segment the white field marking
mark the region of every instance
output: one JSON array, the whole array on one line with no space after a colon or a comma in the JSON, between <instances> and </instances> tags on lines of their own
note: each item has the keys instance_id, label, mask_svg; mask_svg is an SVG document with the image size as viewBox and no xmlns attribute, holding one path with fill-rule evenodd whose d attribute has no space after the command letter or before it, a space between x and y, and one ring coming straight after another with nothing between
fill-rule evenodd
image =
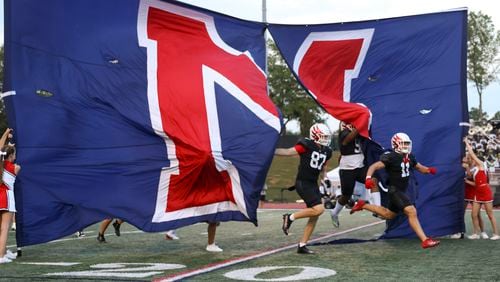
<instances>
[{"instance_id":1,"label":"white field marking","mask_svg":"<svg viewBox=\"0 0 500 282\"><path fill-rule=\"evenodd\" d=\"M176 281L180 280L197 275L217 270L225 267L230 266L247 261L259 258L280 252L298 247L296 243L294 244L266 251L251 255L245 256L238 258L231 259L192 270L181 273L168 276L161 278L153 280L156 282L172 281ZM377 225L386 222L385 220L381 220L376 222L360 226L339 232L326 235L319 237L309 241L311 243L321 241L333 237L341 235L355 231L365 228Z\"/></svg>"},{"instance_id":2,"label":"white field marking","mask_svg":"<svg viewBox=\"0 0 500 282\"><path fill-rule=\"evenodd\" d=\"M143 278L163 273L167 270L177 269L186 267L185 265L177 264L153 263L105 263L101 264L89 265L92 270L86 271L62 272L48 273L43 276L61 276L84 277L110 277L133 278Z\"/></svg>"},{"instance_id":3,"label":"white field marking","mask_svg":"<svg viewBox=\"0 0 500 282\"><path fill-rule=\"evenodd\" d=\"M69 262L20 262L20 264L34 265L38 265L55 266L71 266L80 264L82 263L76 262L75 263Z\"/></svg>"},{"instance_id":4,"label":"white field marking","mask_svg":"<svg viewBox=\"0 0 500 282\"><path fill-rule=\"evenodd\" d=\"M317 279L324 278L331 276L336 275L336 271L334 270L324 268L305 266L269 266L265 267L260 267L240 269L228 272L224 276L235 280L256 281L296 281ZM303 270L300 273L283 277L266 279L260 278L255 278L259 274L273 270L282 269L292 269L290 268L301 269Z\"/></svg>"},{"instance_id":5,"label":"white field marking","mask_svg":"<svg viewBox=\"0 0 500 282\"><path fill-rule=\"evenodd\" d=\"M47 242L45 243L55 243L69 241L76 240L95 239L95 237L94 236L76 237L73 235L68 235L73 237L69 238L59 239ZM142 233L147 233L140 230L135 230L137 231L122 231L121 234L125 234ZM113 233L105 233L105 237L113 236L117 236ZM10 245L6 248L16 247L16 245Z\"/></svg>"}]
</instances>

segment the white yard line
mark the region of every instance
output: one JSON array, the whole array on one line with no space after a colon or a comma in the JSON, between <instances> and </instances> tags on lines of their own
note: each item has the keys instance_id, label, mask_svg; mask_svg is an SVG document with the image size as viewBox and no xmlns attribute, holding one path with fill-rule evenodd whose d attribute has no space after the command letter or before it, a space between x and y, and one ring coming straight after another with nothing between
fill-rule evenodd
<instances>
[{"instance_id":1,"label":"white yard line","mask_svg":"<svg viewBox=\"0 0 500 282\"><path fill-rule=\"evenodd\" d=\"M44 244L51 243L63 242L68 241L77 240L92 239L96 240L96 236L94 235L91 236L77 237L73 235L72 237L68 238L59 239L52 241L44 243ZM121 234L125 234L142 233L146 233L140 230L135 230L137 231L122 231ZM117 236L113 233L105 233L105 237L113 236ZM7 248L17 247L16 246L16 245L8 245ZM89 231L88 233L93 233L93 231Z\"/></svg>"}]
</instances>

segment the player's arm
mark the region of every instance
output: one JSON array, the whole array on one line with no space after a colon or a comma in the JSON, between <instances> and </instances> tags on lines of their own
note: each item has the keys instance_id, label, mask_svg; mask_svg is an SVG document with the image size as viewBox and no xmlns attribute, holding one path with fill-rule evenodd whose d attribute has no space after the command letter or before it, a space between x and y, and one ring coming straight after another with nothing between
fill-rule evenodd
<instances>
[{"instance_id":1,"label":"player's arm","mask_svg":"<svg viewBox=\"0 0 500 282\"><path fill-rule=\"evenodd\" d=\"M428 167L423 165L419 163L417 163L415 167L416 170L424 174L432 174L434 175L437 171L438 170L434 167Z\"/></svg>"},{"instance_id":2,"label":"player's arm","mask_svg":"<svg viewBox=\"0 0 500 282\"><path fill-rule=\"evenodd\" d=\"M275 149L275 155L282 156L295 156L299 155L299 154L294 146L289 148L279 148Z\"/></svg>"},{"instance_id":3,"label":"player's arm","mask_svg":"<svg viewBox=\"0 0 500 282\"><path fill-rule=\"evenodd\" d=\"M352 129L348 135L342 140L342 145L346 145L353 141L359 133L355 127L352 127Z\"/></svg>"},{"instance_id":4,"label":"player's arm","mask_svg":"<svg viewBox=\"0 0 500 282\"><path fill-rule=\"evenodd\" d=\"M469 155L474 162L478 168L479 170L483 170L484 166L482 161L477 157L468 139L464 138L464 142L466 146L467 151Z\"/></svg>"},{"instance_id":5,"label":"player's arm","mask_svg":"<svg viewBox=\"0 0 500 282\"><path fill-rule=\"evenodd\" d=\"M372 180L372 176L375 172L376 171L380 169L385 168L385 164L381 161L378 161L374 163L368 168L365 181L365 188L370 189L375 188L376 186L376 181L374 177Z\"/></svg>"},{"instance_id":6,"label":"player's arm","mask_svg":"<svg viewBox=\"0 0 500 282\"><path fill-rule=\"evenodd\" d=\"M381 161L378 161L374 163L368 168L366 177L367 179L372 178L372 177L375 172L376 171L380 169L385 168L385 164Z\"/></svg>"}]
</instances>

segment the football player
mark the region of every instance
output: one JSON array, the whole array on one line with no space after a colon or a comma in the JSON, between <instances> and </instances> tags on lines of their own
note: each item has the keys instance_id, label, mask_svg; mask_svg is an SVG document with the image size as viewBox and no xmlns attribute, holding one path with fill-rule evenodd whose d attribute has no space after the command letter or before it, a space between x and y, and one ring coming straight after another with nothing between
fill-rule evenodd
<instances>
[{"instance_id":1,"label":"football player","mask_svg":"<svg viewBox=\"0 0 500 282\"><path fill-rule=\"evenodd\" d=\"M303 254L312 254L313 252L306 247L308 241L314 229L319 216L324 212L321 196L318 186L318 178L320 174L326 172L327 162L332 156L332 150L329 146L331 141L331 133L329 128L324 124L318 123L310 127L310 138L301 138L294 147L288 148L277 148L274 155L285 156L300 156L300 162L296 178L295 185L296 191L306 204L307 208L301 210L292 214L284 214L282 228L283 232L288 235L290 226L294 220L302 218L309 218L308 222L304 230L303 236L298 245L297 252Z\"/></svg>"},{"instance_id":2,"label":"football player","mask_svg":"<svg viewBox=\"0 0 500 282\"><path fill-rule=\"evenodd\" d=\"M338 215L351 198L352 197L356 181L359 182L364 183L366 178L367 168L364 164L365 158L362 150L361 143L364 137L360 136L357 130L353 125L342 122L340 123L339 140L339 144L341 156L339 163L339 173L341 185L342 196L338 199L337 204L331 213L332 222L335 227L339 227L339 222ZM372 203L379 206L381 205L380 193L377 184L371 188Z\"/></svg>"},{"instance_id":3,"label":"football player","mask_svg":"<svg viewBox=\"0 0 500 282\"><path fill-rule=\"evenodd\" d=\"M371 188L376 185L372 178L375 171L385 168L389 177L388 198L388 208L369 204L362 200L358 200L354 207L351 210L350 214L365 209L377 214L383 218L388 219L394 219L398 213L403 212L408 218L410 226L421 241L422 248L429 248L437 246L440 242L431 238L426 236L419 222L416 209L406 194L410 175L415 169L424 174L435 174L437 171L435 167L427 167L417 162L415 156L411 154L412 142L408 135L404 133L396 133L391 139L392 150L381 155L380 160L370 166L367 172L365 183L365 188Z\"/></svg>"}]
</instances>

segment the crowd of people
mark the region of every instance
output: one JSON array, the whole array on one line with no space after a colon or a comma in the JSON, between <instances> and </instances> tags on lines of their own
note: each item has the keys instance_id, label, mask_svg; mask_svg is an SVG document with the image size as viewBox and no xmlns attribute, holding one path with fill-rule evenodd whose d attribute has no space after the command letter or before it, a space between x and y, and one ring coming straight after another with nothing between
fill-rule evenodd
<instances>
[{"instance_id":1,"label":"crowd of people","mask_svg":"<svg viewBox=\"0 0 500 282\"><path fill-rule=\"evenodd\" d=\"M468 139L472 147L476 154L479 159L483 160L487 170L491 172L500 170L500 122L496 121L485 122L479 123L470 127L469 132Z\"/></svg>"}]
</instances>

